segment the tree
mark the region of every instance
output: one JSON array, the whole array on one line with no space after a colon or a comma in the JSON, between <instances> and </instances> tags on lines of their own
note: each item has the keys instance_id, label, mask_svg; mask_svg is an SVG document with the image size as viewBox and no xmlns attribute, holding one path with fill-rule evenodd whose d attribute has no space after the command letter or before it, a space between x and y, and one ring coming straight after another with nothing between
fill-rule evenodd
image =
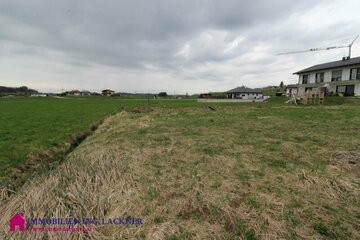
<instances>
[{"instance_id":1,"label":"tree","mask_svg":"<svg viewBox=\"0 0 360 240\"><path fill-rule=\"evenodd\" d=\"M166 92L161 92L157 95L160 97L167 97L168 96Z\"/></svg>"},{"instance_id":2,"label":"tree","mask_svg":"<svg viewBox=\"0 0 360 240\"><path fill-rule=\"evenodd\" d=\"M279 87L281 88L279 89L284 89L284 85L283 81L281 81Z\"/></svg>"}]
</instances>

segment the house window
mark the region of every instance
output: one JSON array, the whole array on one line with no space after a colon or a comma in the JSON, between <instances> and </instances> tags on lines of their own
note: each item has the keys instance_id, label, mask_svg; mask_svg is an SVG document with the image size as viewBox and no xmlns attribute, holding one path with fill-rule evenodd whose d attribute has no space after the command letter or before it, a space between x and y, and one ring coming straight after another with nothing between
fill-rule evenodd
<instances>
[{"instance_id":1,"label":"house window","mask_svg":"<svg viewBox=\"0 0 360 240\"><path fill-rule=\"evenodd\" d=\"M309 82L309 74L305 75L303 75L302 78L302 84L308 84Z\"/></svg>"},{"instance_id":2,"label":"house window","mask_svg":"<svg viewBox=\"0 0 360 240\"><path fill-rule=\"evenodd\" d=\"M336 70L338 71L334 71L332 72L332 76L331 80L332 82L335 81L341 81L342 77L342 70Z\"/></svg>"},{"instance_id":3,"label":"house window","mask_svg":"<svg viewBox=\"0 0 360 240\"><path fill-rule=\"evenodd\" d=\"M320 83L324 82L324 72L319 72L321 73L316 73L316 83Z\"/></svg>"},{"instance_id":4,"label":"house window","mask_svg":"<svg viewBox=\"0 0 360 240\"><path fill-rule=\"evenodd\" d=\"M338 85L336 91L337 93L341 93L346 96L353 96L354 94L354 90L355 86L353 85Z\"/></svg>"},{"instance_id":5,"label":"house window","mask_svg":"<svg viewBox=\"0 0 360 240\"><path fill-rule=\"evenodd\" d=\"M353 68L352 70L351 68L350 75L350 80L360 80L360 68Z\"/></svg>"},{"instance_id":6,"label":"house window","mask_svg":"<svg viewBox=\"0 0 360 240\"><path fill-rule=\"evenodd\" d=\"M344 85L340 85L342 86L337 86L337 93L343 93L344 95L346 88L346 86Z\"/></svg>"}]
</instances>

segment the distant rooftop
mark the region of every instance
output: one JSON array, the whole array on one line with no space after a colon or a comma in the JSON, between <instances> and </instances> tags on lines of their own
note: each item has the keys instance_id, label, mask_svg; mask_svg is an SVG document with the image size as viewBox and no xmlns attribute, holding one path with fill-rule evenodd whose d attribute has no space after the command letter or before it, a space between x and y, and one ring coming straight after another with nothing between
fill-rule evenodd
<instances>
[{"instance_id":1,"label":"distant rooftop","mask_svg":"<svg viewBox=\"0 0 360 240\"><path fill-rule=\"evenodd\" d=\"M354 58L343 60L325 63L312 66L299 71L292 74L298 74L316 71L334 68L349 66L353 65L360 64L360 57L355 57L357 58Z\"/></svg>"},{"instance_id":2,"label":"distant rooftop","mask_svg":"<svg viewBox=\"0 0 360 240\"><path fill-rule=\"evenodd\" d=\"M242 87L238 87L228 91L225 93L261 93L261 91L259 90L254 89L243 86Z\"/></svg>"}]
</instances>

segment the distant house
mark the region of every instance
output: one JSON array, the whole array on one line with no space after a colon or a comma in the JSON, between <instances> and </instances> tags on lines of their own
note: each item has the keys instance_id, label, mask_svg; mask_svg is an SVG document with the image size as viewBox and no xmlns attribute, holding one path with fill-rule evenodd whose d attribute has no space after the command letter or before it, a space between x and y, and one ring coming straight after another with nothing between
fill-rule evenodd
<instances>
[{"instance_id":1,"label":"distant house","mask_svg":"<svg viewBox=\"0 0 360 240\"><path fill-rule=\"evenodd\" d=\"M286 88L286 94L287 96L291 96L293 94L297 95L298 91L298 86L295 84L291 84L293 85L287 85Z\"/></svg>"},{"instance_id":2,"label":"distant house","mask_svg":"<svg viewBox=\"0 0 360 240\"><path fill-rule=\"evenodd\" d=\"M72 91L68 91L64 92L64 95L67 96L81 96L81 92L78 90L70 90Z\"/></svg>"},{"instance_id":3,"label":"distant house","mask_svg":"<svg viewBox=\"0 0 360 240\"><path fill-rule=\"evenodd\" d=\"M262 99L263 97L262 92L259 90L253 89L243 86L242 87L238 87L230 90L226 92L225 93L227 97L227 99Z\"/></svg>"},{"instance_id":4,"label":"distant house","mask_svg":"<svg viewBox=\"0 0 360 240\"><path fill-rule=\"evenodd\" d=\"M343 58L343 60L325 63L312 66L304 69L294 73L293 74L299 75L298 84L292 86L292 90L297 86L297 91L300 95L304 94L308 90L316 90L320 88L323 88L327 90L327 92L337 93L341 93L347 96L360 96L360 57L352 58Z\"/></svg>"},{"instance_id":5,"label":"distant house","mask_svg":"<svg viewBox=\"0 0 360 240\"><path fill-rule=\"evenodd\" d=\"M81 92L77 90L72 90L71 93L72 96L81 96Z\"/></svg>"},{"instance_id":6,"label":"distant house","mask_svg":"<svg viewBox=\"0 0 360 240\"><path fill-rule=\"evenodd\" d=\"M108 89L104 89L106 90L102 90L102 95L105 96L110 96L116 92Z\"/></svg>"},{"instance_id":7,"label":"distant house","mask_svg":"<svg viewBox=\"0 0 360 240\"><path fill-rule=\"evenodd\" d=\"M33 97L46 97L49 95L42 93L34 93L29 96Z\"/></svg>"},{"instance_id":8,"label":"distant house","mask_svg":"<svg viewBox=\"0 0 360 240\"><path fill-rule=\"evenodd\" d=\"M89 96L96 95L96 93L92 93L89 91L85 91L73 90L71 91L67 91L60 94L62 96Z\"/></svg>"},{"instance_id":9,"label":"distant house","mask_svg":"<svg viewBox=\"0 0 360 240\"><path fill-rule=\"evenodd\" d=\"M80 92L81 96L90 96L93 94L89 91L82 91Z\"/></svg>"}]
</instances>

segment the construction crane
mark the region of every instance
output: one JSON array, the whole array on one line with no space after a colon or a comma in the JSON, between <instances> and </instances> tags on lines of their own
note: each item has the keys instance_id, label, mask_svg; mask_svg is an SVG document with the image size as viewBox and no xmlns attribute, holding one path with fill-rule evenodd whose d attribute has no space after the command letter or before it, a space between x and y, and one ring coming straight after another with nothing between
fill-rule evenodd
<instances>
[{"instance_id":1,"label":"construction crane","mask_svg":"<svg viewBox=\"0 0 360 240\"><path fill-rule=\"evenodd\" d=\"M348 58L351 58L351 50L352 46L359 36L359 35L355 37L349 45L332 46L323 48L313 48L306 50L292 51L290 52L280 53L276 55L281 55L292 54L301 53L317 51L329 50L341 48L349 48L349 53Z\"/></svg>"}]
</instances>

